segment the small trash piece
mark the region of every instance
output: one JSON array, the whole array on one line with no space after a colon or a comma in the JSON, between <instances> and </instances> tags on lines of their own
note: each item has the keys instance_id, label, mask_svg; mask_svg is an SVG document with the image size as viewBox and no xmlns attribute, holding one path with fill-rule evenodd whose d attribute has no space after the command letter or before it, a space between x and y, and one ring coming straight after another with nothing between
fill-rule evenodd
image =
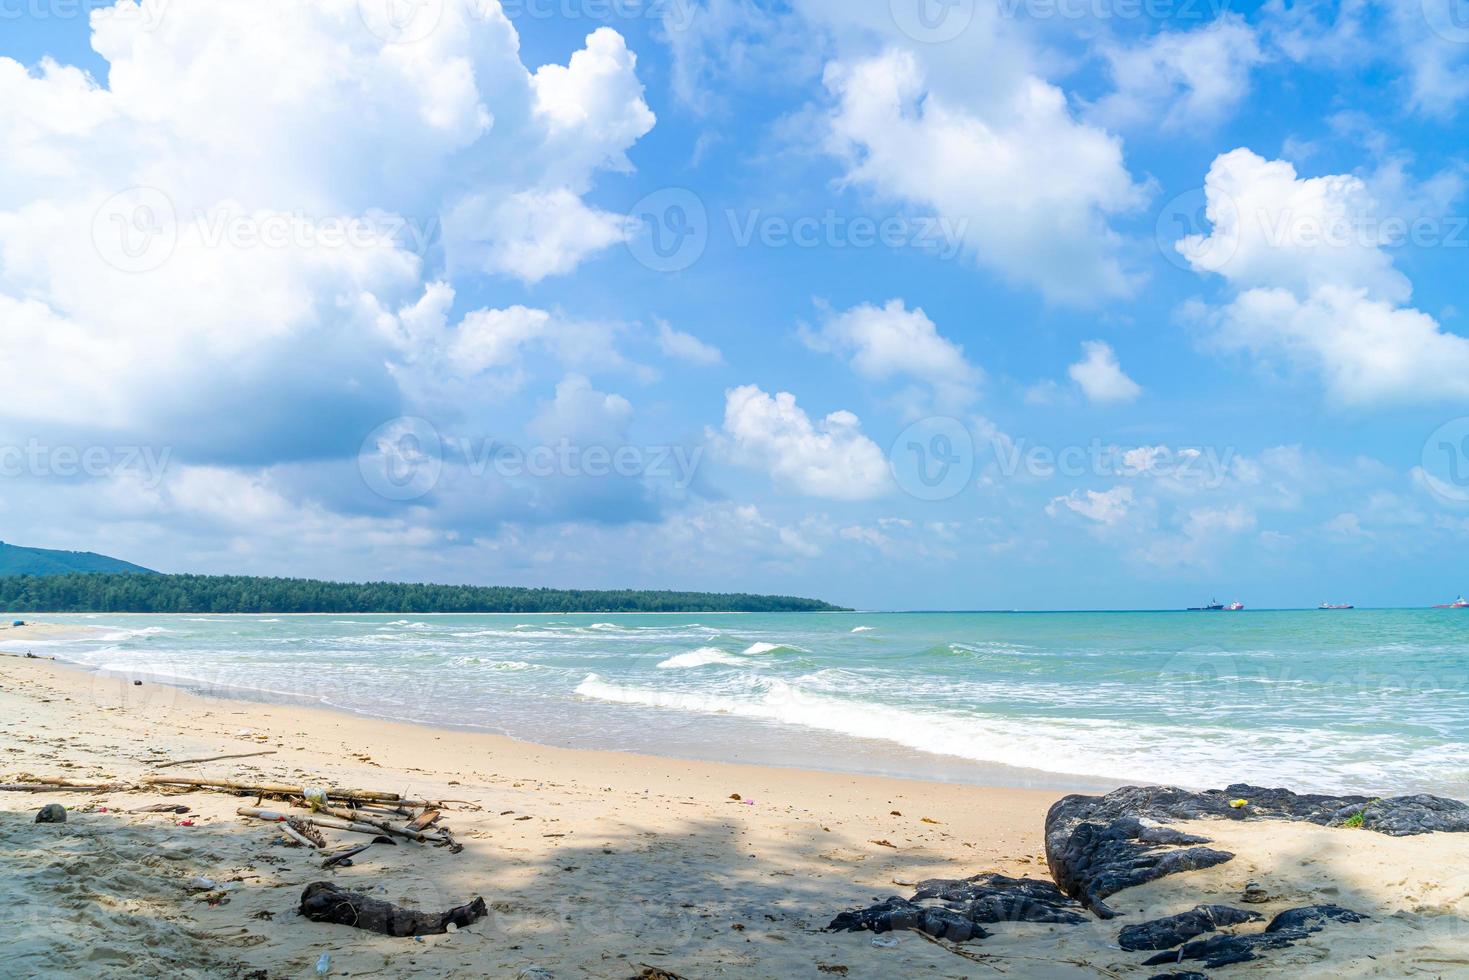
<instances>
[{"instance_id":1,"label":"small trash piece","mask_svg":"<svg viewBox=\"0 0 1469 980\"><path fill-rule=\"evenodd\" d=\"M1243 903L1260 904L1270 901L1271 896L1265 888L1257 882L1251 881L1246 884L1240 899Z\"/></svg>"},{"instance_id":2,"label":"small trash piece","mask_svg":"<svg viewBox=\"0 0 1469 980\"><path fill-rule=\"evenodd\" d=\"M1233 799L1229 801L1230 808L1239 809L1246 807L1248 804L1248 800L1242 799Z\"/></svg>"},{"instance_id":3,"label":"small trash piece","mask_svg":"<svg viewBox=\"0 0 1469 980\"><path fill-rule=\"evenodd\" d=\"M899 940L896 936L888 935L875 936L871 941L871 945L880 948L896 948L899 944Z\"/></svg>"},{"instance_id":4,"label":"small trash piece","mask_svg":"<svg viewBox=\"0 0 1469 980\"><path fill-rule=\"evenodd\" d=\"M315 972L317 976L326 976L330 970L331 962L331 957L329 953L323 953L318 959L315 965Z\"/></svg>"},{"instance_id":5,"label":"small trash piece","mask_svg":"<svg viewBox=\"0 0 1469 980\"><path fill-rule=\"evenodd\" d=\"M35 823L66 823L67 816L65 808L59 804L51 803L41 808L35 819Z\"/></svg>"},{"instance_id":6,"label":"small trash piece","mask_svg":"<svg viewBox=\"0 0 1469 980\"><path fill-rule=\"evenodd\" d=\"M199 891L212 891L220 887L216 882L209 878L201 876L197 876L189 880L189 886L192 890Z\"/></svg>"}]
</instances>

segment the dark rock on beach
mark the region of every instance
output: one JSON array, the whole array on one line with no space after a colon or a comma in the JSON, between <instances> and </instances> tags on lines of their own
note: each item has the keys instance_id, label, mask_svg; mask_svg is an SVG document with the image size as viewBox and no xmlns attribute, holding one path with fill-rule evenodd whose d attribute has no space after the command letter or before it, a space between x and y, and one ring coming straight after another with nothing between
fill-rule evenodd
<instances>
[{"instance_id":1,"label":"dark rock on beach","mask_svg":"<svg viewBox=\"0 0 1469 980\"><path fill-rule=\"evenodd\" d=\"M1172 972L1156 974L1148 978L1148 980L1209 980L1206 974L1195 971L1185 971L1181 972Z\"/></svg>"},{"instance_id":2,"label":"dark rock on beach","mask_svg":"<svg viewBox=\"0 0 1469 980\"><path fill-rule=\"evenodd\" d=\"M443 934L452 926L459 928L469 925L489 914L483 898L476 897L471 903L440 913L430 913L409 909L340 888L332 882L318 881L307 886L300 899L299 913L312 921L347 925L389 936L400 937Z\"/></svg>"},{"instance_id":3,"label":"dark rock on beach","mask_svg":"<svg viewBox=\"0 0 1469 980\"><path fill-rule=\"evenodd\" d=\"M1334 904L1319 905L1300 907L1284 911L1275 916L1266 928L1266 932L1277 932L1289 929L1303 929L1309 932L1317 932L1328 919L1348 923L1356 923L1369 918L1366 914L1356 912Z\"/></svg>"},{"instance_id":4,"label":"dark rock on beach","mask_svg":"<svg viewBox=\"0 0 1469 980\"><path fill-rule=\"evenodd\" d=\"M842 913L827 927L831 930L884 932L907 929L917 929L930 935L958 942L985 937L990 934L981 925L1018 921L1078 924L1085 920L1078 903L1068 898L1052 883L1028 878L1012 878L998 874L981 874L965 880L932 879L920 882L912 899L893 897L878 905Z\"/></svg>"},{"instance_id":5,"label":"dark rock on beach","mask_svg":"<svg viewBox=\"0 0 1469 980\"><path fill-rule=\"evenodd\" d=\"M1246 935L1219 935L1186 944L1180 949L1159 954L1143 962L1148 966L1182 962L1186 960L1201 960L1206 967L1213 968L1257 959L1260 951L1289 947L1322 929L1324 921L1331 920L1352 923L1361 921L1370 917L1333 905L1321 905L1286 910L1275 917L1264 932Z\"/></svg>"},{"instance_id":6,"label":"dark rock on beach","mask_svg":"<svg viewBox=\"0 0 1469 980\"><path fill-rule=\"evenodd\" d=\"M54 803L46 805L39 810L34 822L39 823L66 823L67 813L63 806Z\"/></svg>"},{"instance_id":7,"label":"dark rock on beach","mask_svg":"<svg viewBox=\"0 0 1469 980\"><path fill-rule=\"evenodd\" d=\"M1200 905L1189 911L1143 923L1127 926L1121 930L1118 941L1122 949L1129 951L1169 949L1203 934L1217 931L1223 927L1263 919L1258 913L1222 905Z\"/></svg>"},{"instance_id":8,"label":"dark rock on beach","mask_svg":"<svg viewBox=\"0 0 1469 980\"><path fill-rule=\"evenodd\" d=\"M1121 889L1178 872L1207 867L1229 860L1232 855L1205 847L1168 848L1208 843L1206 839L1155 825L1159 821L1217 819L1302 821L1325 826L1339 826L1359 816L1362 829L1398 836L1438 832L1469 832L1469 804L1443 798L1421 795L1375 800L1369 797L1298 794L1285 789L1233 784L1224 789L1196 793L1173 787L1125 787L1103 796L1069 795L1053 805L1046 818L1046 853L1052 876L1065 893L1079 899L1105 919L1113 914L1102 900Z\"/></svg>"},{"instance_id":9,"label":"dark rock on beach","mask_svg":"<svg viewBox=\"0 0 1469 980\"><path fill-rule=\"evenodd\" d=\"M1209 843L1207 838L1182 833L1170 828L1144 825L1136 816L1117 817L1104 824L1081 820L1064 820L1064 828L1052 821L1065 799L1051 809L1046 842L1048 861L1053 877L1064 893L1078 899L1101 918L1112 918L1116 914L1103 900L1121 890L1177 873L1211 867L1231 860L1234 854L1199 845Z\"/></svg>"},{"instance_id":10,"label":"dark rock on beach","mask_svg":"<svg viewBox=\"0 0 1469 980\"><path fill-rule=\"evenodd\" d=\"M1469 833L1469 804L1460 801L1427 795L1415 795L1373 801L1358 810L1338 814L1342 819L1333 822L1344 822L1360 812L1362 819L1361 828L1393 836L1410 836L1438 832Z\"/></svg>"}]
</instances>

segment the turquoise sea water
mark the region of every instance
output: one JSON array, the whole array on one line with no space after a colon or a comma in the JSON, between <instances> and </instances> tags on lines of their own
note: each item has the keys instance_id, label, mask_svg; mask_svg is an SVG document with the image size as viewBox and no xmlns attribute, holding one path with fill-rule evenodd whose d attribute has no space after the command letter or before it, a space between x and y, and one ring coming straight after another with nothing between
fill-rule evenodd
<instances>
[{"instance_id":1,"label":"turquoise sea water","mask_svg":"<svg viewBox=\"0 0 1469 980\"><path fill-rule=\"evenodd\" d=\"M545 743L991 782L1090 785L1142 780L1212 787L1241 779L1305 789L1382 793L1425 790L1469 798L1469 610L1359 610L1342 612L821 614L532 616L46 616L44 620L92 626L85 639L22 643L0 640L0 649L32 649L98 668L102 677L170 679L208 693L247 692L320 703L369 715L490 730Z\"/></svg>"}]
</instances>

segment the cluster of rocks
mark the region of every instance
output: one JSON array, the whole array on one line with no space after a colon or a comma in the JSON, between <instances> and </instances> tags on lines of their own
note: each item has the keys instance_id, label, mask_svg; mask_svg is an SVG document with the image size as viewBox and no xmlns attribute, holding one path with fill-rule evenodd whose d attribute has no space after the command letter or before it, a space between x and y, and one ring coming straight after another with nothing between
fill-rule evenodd
<instances>
[{"instance_id":1,"label":"cluster of rocks","mask_svg":"<svg viewBox=\"0 0 1469 980\"><path fill-rule=\"evenodd\" d=\"M920 882L911 900L894 896L877 905L839 914L828 927L833 930L885 932L912 929L956 942L987 937L990 933L981 926L1007 921L1079 924L1086 921L1079 903L1063 894L1053 882L988 873L961 880L933 879Z\"/></svg>"},{"instance_id":2,"label":"cluster of rocks","mask_svg":"<svg viewBox=\"0 0 1469 980\"><path fill-rule=\"evenodd\" d=\"M1211 867L1233 860L1234 854L1210 847L1211 839L1167 826L1166 821L1223 819L1303 821L1323 826L1349 826L1393 836L1469 831L1469 803L1423 795L1390 798L1299 794L1283 789L1234 784L1223 789L1196 793L1172 787L1125 787L1103 796L1070 795L1055 803L1048 813L1045 828L1046 858L1053 882L988 873L961 880L922 881L911 898L892 897L877 905L838 914L828 928L835 930L884 932L909 928L958 943L990 936L983 926L1008 921L1075 925L1087 921L1084 910L1105 921L1118 915L1104 900L1119 891L1173 874ZM1142 964L1148 966L1197 961L1207 969L1256 959L1261 952L1288 947L1322 929L1326 922L1358 923L1368 916L1334 905L1312 905L1279 912L1261 932L1235 935L1221 930L1262 919L1261 914L1225 905L1199 905L1188 911L1122 928L1117 943L1125 951L1161 951ZM1151 980L1197 980L1205 974L1188 971L1158 974Z\"/></svg>"},{"instance_id":3,"label":"cluster of rocks","mask_svg":"<svg viewBox=\"0 0 1469 980\"><path fill-rule=\"evenodd\" d=\"M1328 904L1295 908L1284 911L1274 917L1262 933L1236 935L1220 933L1203 940L1184 943L1180 948L1168 950L1144 961L1145 966L1179 963L1185 960L1200 960L1205 967L1213 968L1258 959L1258 951L1288 947L1313 933L1320 932L1326 920L1355 923L1370 917L1335 905ZM1235 923L1259 919L1259 915L1221 906L1214 906L1247 917L1234 919ZM1156 923L1179 918L1174 916Z\"/></svg>"}]
</instances>

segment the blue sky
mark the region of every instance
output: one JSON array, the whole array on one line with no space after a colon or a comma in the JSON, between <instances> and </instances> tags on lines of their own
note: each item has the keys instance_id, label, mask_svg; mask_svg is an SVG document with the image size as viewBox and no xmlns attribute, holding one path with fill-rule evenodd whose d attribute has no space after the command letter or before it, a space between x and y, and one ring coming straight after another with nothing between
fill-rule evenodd
<instances>
[{"instance_id":1,"label":"blue sky","mask_svg":"<svg viewBox=\"0 0 1469 980\"><path fill-rule=\"evenodd\" d=\"M332 0L316 5L158 0L112 5L37 1L5 8L0 60L0 349L13 375L0 415L6 540L100 550L166 570L596 587L626 586L796 592L868 608L1176 607L1218 595L1258 606L1346 602L1421 605L1462 592L1469 521L1469 226L1463 153L1469 82L1469 16L1455 0L1227 6L1215 0L1002 0L992 3L705 0Z\"/></svg>"}]
</instances>

